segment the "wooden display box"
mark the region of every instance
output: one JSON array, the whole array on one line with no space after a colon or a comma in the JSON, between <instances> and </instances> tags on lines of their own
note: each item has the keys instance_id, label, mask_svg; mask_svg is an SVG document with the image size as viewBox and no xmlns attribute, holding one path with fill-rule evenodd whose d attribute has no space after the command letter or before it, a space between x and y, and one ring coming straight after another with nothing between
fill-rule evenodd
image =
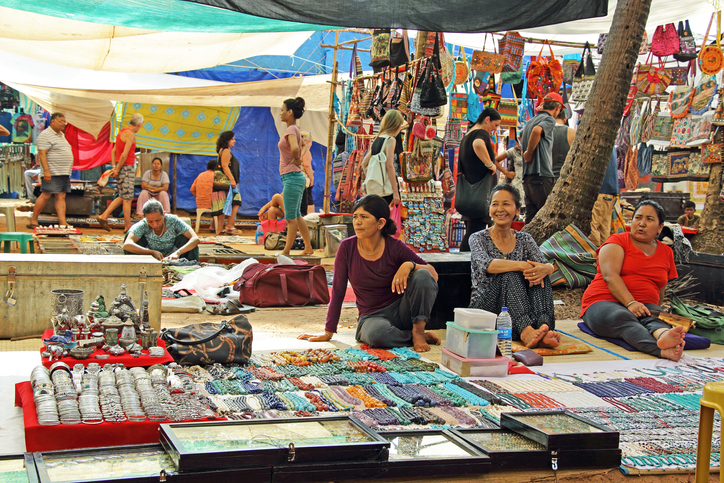
<instances>
[{"instance_id":1,"label":"wooden display box","mask_svg":"<svg viewBox=\"0 0 724 483\"><path fill-rule=\"evenodd\" d=\"M486 473L492 469L491 459L476 447L452 432L444 430L423 430L421 431L378 431L378 434L391 443L389 460L381 465L385 472L384 478L413 478L443 476L449 477L473 474L477 475Z\"/></svg>"},{"instance_id":2,"label":"wooden display box","mask_svg":"<svg viewBox=\"0 0 724 483\"><path fill-rule=\"evenodd\" d=\"M390 444L355 418L347 416L237 421L161 424L160 429L160 442L177 468L181 472L254 467L271 467L305 465L324 462L386 461Z\"/></svg>"},{"instance_id":3,"label":"wooden display box","mask_svg":"<svg viewBox=\"0 0 724 483\"><path fill-rule=\"evenodd\" d=\"M83 314L98 295L103 295L108 307L119 293L122 284L127 285L127 292L138 308L141 302L141 282L145 280L145 289L148 293L150 324L155 330L160 331L161 297L163 280L162 263L147 255L104 256L100 255L64 255L12 254L0 254L0 290L4 295L9 288L9 278L13 279L11 267L14 268L14 298L17 302L15 306L7 305L4 297L0 304L0 339L39 335L51 326L52 311L51 290L60 289L76 289L84 291L83 304Z\"/></svg>"},{"instance_id":4,"label":"wooden display box","mask_svg":"<svg viewBox=\"0 0 724 483\"><path fill-rule=\"evenodd\" d=\"M590 450L619 449L619 433L608 428L573 414L562 411L545 411L538 412L501 413L500 421L501 428L509 429L543 445L546 450Z\"/></svg>"}]
</instances>

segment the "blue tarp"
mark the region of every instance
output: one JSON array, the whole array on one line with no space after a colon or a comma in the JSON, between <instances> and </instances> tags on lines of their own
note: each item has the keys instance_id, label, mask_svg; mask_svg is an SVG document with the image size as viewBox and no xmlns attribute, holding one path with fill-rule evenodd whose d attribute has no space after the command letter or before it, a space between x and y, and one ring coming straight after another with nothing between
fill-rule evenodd
<instances>
[{"instance_id":1,"label":"blue tarp","mask_svg":"<svg viewBox=\"0 0 724 483\"><path fill-rule=\"evenodd\" d=\"M279 137L269 107L248 107L242 108L234 130L236 143L231 152L240 162L240 190L242 205L239 211L240 215L255 216L261 207L269 201L274 193L280 193L283 188L279 173L279 152L278 147ZM189 211L196 211L196 202L189 190L196 177L206 169L206 164L211 157L198 155L178 155L177 166L177 208ZM314 141L312 149L313 168L315 173L315 181L313 192L316 209L322 208L324 184L324 168L326 160L326 148Z\"/></svg>"}]
</instances>

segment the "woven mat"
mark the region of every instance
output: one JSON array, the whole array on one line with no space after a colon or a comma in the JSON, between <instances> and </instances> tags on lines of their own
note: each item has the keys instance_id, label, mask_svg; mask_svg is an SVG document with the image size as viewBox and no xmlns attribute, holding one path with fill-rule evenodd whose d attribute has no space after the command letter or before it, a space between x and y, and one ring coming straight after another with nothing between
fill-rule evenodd
<instances>
[{"instance_id":1,"label":"woven mat","mask_svg":"<svg viewBox=\"0 0 724 483\"><path fill-rule=\"evenodd\" d=\"M593 349L581 341L565 335L561 335L561 344L555 348L536 348L530 349L542 356L550 356L567 355L589 353L593 351ZM525 345L518 341L512 341L512 350L514 353L527 349Z\"/></svg>"}]
</instances>

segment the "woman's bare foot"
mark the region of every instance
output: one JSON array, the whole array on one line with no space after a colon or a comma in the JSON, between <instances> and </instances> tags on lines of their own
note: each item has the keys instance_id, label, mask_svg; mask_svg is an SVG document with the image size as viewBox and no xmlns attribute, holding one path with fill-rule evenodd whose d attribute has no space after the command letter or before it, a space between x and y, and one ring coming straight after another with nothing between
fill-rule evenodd
<instances>
[{"instance_id":1,"label":"woman's bare foot","mask_svg":"<svg viewBox=\"0 0 724 483\"><path fill-rule=\"evenodd\" d=\"M521 333L521 340L527 348L532 348L537 347L540 341L544 338L546 334L549 330L549 326L547 324L543 324L538 330L534 329L530 326L526 327Z\"/></svg>"},{"instance_id":2,"label":"woman's bare foot","mask_svg":"<svg viewBox=\"0 0 724 483\"><path fill-rule=\"evenodd\" d=\"M677 362L682 358L685 342L683 339L680 344L674 347L669 348L661 350L661 353L660 357L672 360Z\"/></svg>"},{"instance_id":3,"label":"woman's bare foot","mask_svg":"<svg viewBox=\"0 0 724 483\"><path fill-rule=\"evenodd\" d=\"M677 347L684 339L684 328L681 326L676 326L663 332L657 340L657 346L661 349L668 349Z\"/></svg>"},{"instance_id":4,"label":"woman's bare foot","mask_svg":"<svg viewBox=\"0 0 724 483\"><path fill-rule=\"evenodd\" d=\"M542 340L538 343L538 347L545 348L555 348L559 346L561 338L560 334L554 331L550 330L546 332Z\"/></svg>"},{"instance_id":5,"label":"woman's bare foot","mask_svg":"<svg viewBox=\"0 0 724 483\"><path fill-rule=\"evenodd\" d=\"M436 345L440 345L441 344L441 340L437 335L429 331L424 333L425 339L428 344Z\"/></svg>"},{"instance_id":6,"label":"woman's bare foot","mask_svg":"<svg viewBox=\"0 0 724 483\"><path fill-rule=\"evenodd\" d=\"M426 352L430 350L429 342L425 331L425 321L418 321L413 324L412 335L413 349L417 352Z\"/></svg>"},{"instance_id":7,"label":"woman's bare foot","mask_svg":"<svg viewBox=\"0 0 724 483\"><path fill-rule=\"evenodd\" d=\"M305 250L300 254L303 255L312 255L314 254L314 250L312 249L308 249L310 250Z\"/></svg>"}]
</instances>

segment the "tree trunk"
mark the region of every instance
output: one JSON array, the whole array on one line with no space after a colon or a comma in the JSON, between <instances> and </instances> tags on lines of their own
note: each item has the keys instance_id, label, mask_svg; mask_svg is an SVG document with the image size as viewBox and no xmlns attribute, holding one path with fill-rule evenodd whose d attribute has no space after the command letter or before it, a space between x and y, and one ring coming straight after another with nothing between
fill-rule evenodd
<instances>
[{"instance_id":1,"label":"tree trunk","mask_svg":"<svg viewBox=\"0 0 724 483\"><path fill-rule=\"evenodd\" d=\"M722 187L722 163L712 165L709 180L705 206L700 216L698 223L699 233L693 238L692 242L693 248L697 251L711 254L720 255L724 252L724 204L719 198Z\"/></svg>"},{"instance_id":2,"label":"tree trunk","mask_svg":"<svg viewBox=\"0 0 724 483\"><path fill-rule=\"evenodd\" d=\"M619 0L605 46L604 53L573 143L568 154L559 179L543 207L524 229L540 244L556 232L573 223L585 233L590 233L591 212L598 195L620 125L625 104L650 8L651 0Z\"/></svg>"}]
</instances>

